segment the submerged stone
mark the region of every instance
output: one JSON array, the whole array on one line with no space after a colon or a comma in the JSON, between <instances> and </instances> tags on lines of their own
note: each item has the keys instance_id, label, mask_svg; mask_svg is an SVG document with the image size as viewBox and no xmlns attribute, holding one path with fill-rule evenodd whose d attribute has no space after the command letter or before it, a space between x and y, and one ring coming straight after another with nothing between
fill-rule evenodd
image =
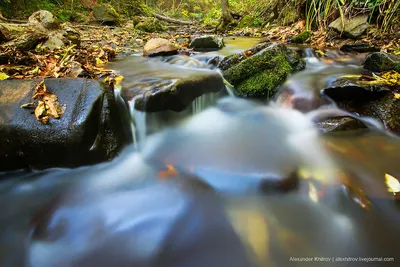
<instances>
[{"instance_id":1,"label":"submerged stone","mask_svg":"<svg viewBox=\"0 0 400 267\"><path fill-rule=\"evenodd\" d=\"M34 86L38 84L38 80L8 80L0 82L0 142L0 171L27 168L74 167L96 163L110 159L118 153L128 138L123 132L122 123L112 89L101 85L94 80L62 78L58 79L46 79L45 84L48 91L57 95L60 104L65 106L65 111L60 119L50 119L49 124L43 124L36 119L32 109L21 108L21 105L32 102L32 97L34 93Z\"/></svg>"},{"instance_id":2,"label":"submerged stone","mask_svg":"<svg viewBox=\"0 0 400 267\"><path fill-rule=\"evenodd\" d=\"M376 72L380 72L394 70L400 72L400 56L392 54L390 54L382 52L376 52L378 53L373 53L367 56L364 66L365 69Z\"/></svg>"},{"instance_id":3,"label":"submerged stone","mask_svg":"<svg viewBox=\"0 0 400 267\"><path fill-rule=\"evenodd\" d=\"M143 51L143 55L146 56L161 56L174 55L178 53L178 47L177 47L172 43L168 40L163 38L153 38L155 39L150 39L145 45Z\"/></svg>"},{"instance_id":4,"label":"submerged stone","mask_svg":"<svg viewBox=\"0 0 400 267\"><path fill-rule=\"evenodd\" d=\"M218 50L224 47L224 45L223 38L218 36L200 36L202 37L197 37L193 39L189 45L189 48L192 48L196 51L202 51Z\"/></svg>"},{"instance_id":5,"label":"submerged stone","mask_svg":"<svg viewBox=\"0 0 400 267\"><path fill-rule=\"evenodd\" d=\"M283 83L288 75L294 71L303 69L305 66L305 62L297 52L287 49L287 47L281 44L274 44L267 47L253 55L250 53L248 58L240 60L238 56L236 59L237 64L233 64L223 71L223 74L227 81L233 85L236 90L236 94L241 97L264 97L271 98L276 92L277 87ZM222 66L225 63L221 62Z\"/></svg>"},{"instance_id":6,"label":"submerged stone","mask_svg":"<svg viewBox=\"0 0 400 267\"><path fill-rule=\"evenodd\" d=\"M359 15L349 19L345 18L344 17L343 21L341 17L338 18L329 25L329 28L331 28L340 33L341 33L347 37L355 39L359 38L365 33L369 26L368 21L369 16L365 14L361 15Z\"/></svg>"},{"instance_id":7,"label":"submerged stone","mask_svg":"<svg viewBox=\"0 0 400 267\"><path fill-rule=\"evenodd\" d=\"M325 133L330 132L338 132L355 130L368 128L362 123L362 122L353 118L349 117L335 117L337 118L332 118L326 119L317 123L317 127L323 132Z\"/></svg>"}]
</instances>

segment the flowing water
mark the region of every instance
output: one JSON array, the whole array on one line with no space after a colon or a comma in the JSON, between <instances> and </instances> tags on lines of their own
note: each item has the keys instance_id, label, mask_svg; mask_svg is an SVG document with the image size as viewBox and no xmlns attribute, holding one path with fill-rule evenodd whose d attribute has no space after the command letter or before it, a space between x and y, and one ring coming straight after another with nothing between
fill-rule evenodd
<instances>
[{"instance_id":1,"label":"flowing water","mask_svg":"<svg viewBox=\"0 0 400 267\"><path fill-rule=\"evenodd\" d=\"M224 267L255 266L366 266L365 259L373 257L367 266L397 266L400 228L399 201L400 183L396 177L400 177L400 139L379 129L376 120L365 130L322 135L312 121L317 115L341 113L329 99L320 98L320 91L341 75L363 73L360 56L329 52L327 58L318 58L311 48L300 48L308 63L307 69L289 77L272 103L267 104L236 98L226 94L206 94L198 98L182 112L143 112L135 109L135 95L150 87L168 87L178 79L202 71L216 71L213 58L252 47L257 40L242 39L230 40L226 49L221 52L199 54L191 57L177 56L161 59L145 59L135 56L118 60L110 65L125 76L121 91L116 92L126 103L133 123L127 126L136 141L111 162L74 169L52 169L41 171L18 171L0 174L0 209L0 266L58 267L69 266L87 267L124 266ZM381 258L394 258L394 262L381 262Z\"/></svg>"}]
</instances>

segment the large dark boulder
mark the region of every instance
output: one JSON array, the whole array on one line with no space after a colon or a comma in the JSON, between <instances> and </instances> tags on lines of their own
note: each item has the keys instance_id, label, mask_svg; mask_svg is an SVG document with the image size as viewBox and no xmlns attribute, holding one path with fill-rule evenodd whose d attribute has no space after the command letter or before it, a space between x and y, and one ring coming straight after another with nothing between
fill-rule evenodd
<instances>
[{"instance_id":1,"label":"large dark boulder","mask_svg":"<svg viewBox=\"0 0 400 267\"><path fill-rule=\"evenodd\" d=\"M167 110L178 111L182 111L198 97L207 93L219 92L225 88L222 78L219 74L213 71L201 69L197 70L186 70L182 69L182 74L172 79L164 86L157 85L149 86L138 94L135 88L130 88L130 92L125 91L125 96L130 95L134 90L136 95L133 98L135 102L134 107L138 110L153 112Z\"/></svg>"},{"instance_id":2,"label":"large dark boulder","mask_svg":"<svg viewBox=\"0 0 400 267\"><path fill-rule=\"evenodd\" d=\"M180 61L186 58L182 56L172 56L165 59L170 63L163 62L158 58L133 57L122 59L109 63L108 67L117 71L124 77L122 84L121 94L124 99L131 107L134 106L137 110L150 112L167 111L182 111L188 107L196 98L208 93L217 93L225 90L225 85L221 76L217 71L201 68L204 66L192 67L183 67L182 65L174 64L175 60Z\"/></svg>"},{"instance_id":3,"label":"large dark boulder","mask_svg":"<svg viewBox=\"0 0 400 267\"><path fill-rule=\"evenodd\" d=\"M122 123L112 89L93 80L64 78L65 79L45 79L47 90L57 95L61 105L65 105L65 112L60 119L50 119L49 124L43 124L36 119L33 113L33 109L22 109L21 105L31 102L37 80L6 80L0 82L0 171L25 168L71 167L92 164L111 159L118 153L124 144L130 138L123 131Z\"/></svg>"},{"instance_id":4,"label":"large dark boulder","mask_svg":"<svg viewBox=\"0 0 400 267\"><path fill-rule=\"evenodd\" d=\"M269 45L259 51L265 44L259 46L255 49L243 52L242 55L234 56L222 61L220 65L222 66L224 78L236 88L236 94L241 97L256 97L271 98L276 92L277 87L283 83L288 75L294 71L304 69L305 63L298 53L289 49L285 46L281 44L275 44ZM255 55L252 51L256 51Z\"/></svg>"},{"instance_id":5,"label":"large dark boulder","mask_svg":"<svg viewBox=\"0 0 400 267\"><path fill-rule=\"evenodd\" d=\"M207 51L218 50L224 47L224 45L223 38L218 36L200 36L202 37L197 37L193 39L189 45L189 48L193 48L196 51Z\"/></svg>"},{"instance_id":6,"label":"large dark boulder","mask_svg":"<svg viewBox=\"0 0 400 267\"><path fill-rule=\"evenodd\" d=\"M388 71L393 70L400 71L400 56L392 54L390 54L382 52L375 52L377 53L372 53L368 55L365 61L364 68L371 71L378 72Z\"/></svg>"}]
</instances>

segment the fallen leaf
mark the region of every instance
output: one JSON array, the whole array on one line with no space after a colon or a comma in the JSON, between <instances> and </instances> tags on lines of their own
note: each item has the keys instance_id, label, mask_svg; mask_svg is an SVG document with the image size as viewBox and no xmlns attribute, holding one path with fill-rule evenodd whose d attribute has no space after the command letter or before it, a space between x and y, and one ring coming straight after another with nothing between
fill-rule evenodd
<instances>
[{"instance_id":1,"label":"fallen leaf","mask_svg":"<svg viewBox=\"0 0 400 267\"><path fill-rule=\"evenodd\" d=\"M2 72L0 72L0 81L8 79L10 77L8 75Z\"/></svg>"},{"instance_id":2,"label":"fallen leaf","mask_svg":"<svg viewBox=\"0 0 400 267\"><path fill-rule=\"evenodd\" d=\"M39 99L38 104L34 112L35 115L37 119L38 120L45 124L47 124L49 120L47 115L46 114L46 109L45 102Z\"/></svg>"},{"instance_id":3,"label":"fallen leaf","mask_svg":"<svg viewBox=\"0 0 400 267\"><path fill-rule=\"evenodd\" d=\"M320 49L316 49L315 52L321 57L327 57L326 53L325 53L321 50Z\"/></svg>"},{"instance_id":4,"label":"fallen leaf","mask_svg":"<svg viewBox=\"0 0 400 267\"><path fill-rule=\"evenodd\" d=\"M31 108L35 107L35 102L29 102L31 103L27 103L20 106L20 108Z\"/></svg>"},{"instance_id":5,"label":"fallen leaf","mask_svg":"<svg viewBox=\"0 0 400 267\"><path fill-rule=\"evenodd\" d=\"M101 66L105 64L106 63L99 58L95 58L96 62L96 66Z\"/></svg>"}]
</instances>

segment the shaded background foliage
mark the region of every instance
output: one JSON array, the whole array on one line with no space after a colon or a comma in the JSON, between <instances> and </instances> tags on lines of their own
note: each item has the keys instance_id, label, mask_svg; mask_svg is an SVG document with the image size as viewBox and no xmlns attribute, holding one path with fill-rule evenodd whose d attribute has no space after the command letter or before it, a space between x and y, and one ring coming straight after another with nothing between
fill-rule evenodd
<instances>
[{"instance_id":1,"label":"shaded background foliage","mask_svg":"<svg viewBox=\"0 0 400 267\"><path fill-rule=\"evenodd\" d=\"M400 0L289 0L285 1L277 0L264 1L260 0L229 0L230 10L239 15L241 19L238 24L239 27L260 27L292 24L300 19L305 19L308 29L325 29L330 22L339 17L344 18L367 12L370 16L370 22L375 24L383 32L395 32L393 25L400 24ZM41 9L49 10L63 21L75 21L76 12L86 15L90 13L90 6L99 3L110 3L121 14L126 16L147 15L154 12L182 19L198 20L208 25L216 26L221 17L221 0L0 0L0 9L5 16L15 18L26 18L35 11Z\"/></svg>"}]
</instances>

